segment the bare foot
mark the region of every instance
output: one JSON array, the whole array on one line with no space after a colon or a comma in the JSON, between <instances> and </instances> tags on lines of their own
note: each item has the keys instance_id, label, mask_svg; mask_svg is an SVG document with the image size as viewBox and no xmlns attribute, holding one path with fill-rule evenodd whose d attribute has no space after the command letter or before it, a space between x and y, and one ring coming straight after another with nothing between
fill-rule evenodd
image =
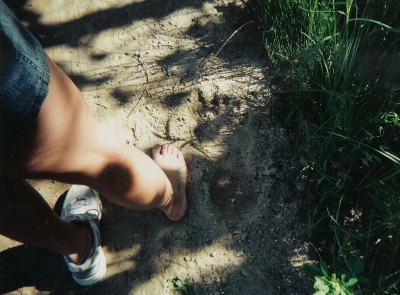
<instances>
[{"instance_id":1,"label":"bare foot","mask_svg":"<svg viewBox=\"0 0 400 295\"><path fill-rule=\"evenodd\" d=\"M171 144L165 144L161 146L157 145L152 149L153 159L166 174L171 183L173 191L172 202L161 209L171 221L177 221L183 218L187 210L186 193L186 189L187 167L182 152Z\"/></svg>"}]
</instances>

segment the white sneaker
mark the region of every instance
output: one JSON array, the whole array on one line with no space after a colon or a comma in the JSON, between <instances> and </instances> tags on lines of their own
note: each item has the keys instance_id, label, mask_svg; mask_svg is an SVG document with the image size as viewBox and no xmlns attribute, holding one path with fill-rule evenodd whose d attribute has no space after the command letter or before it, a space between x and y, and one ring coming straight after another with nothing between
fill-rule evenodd
<instances>
[{"instance_id":1,"label":"white sneaker","mask_svg":"<svg viewBox=\"0 0 400 295\"><path fill-rule=\"evenodd\" d=\"M66 196L62 207L61 216L62 219L69 222L83 223L87 223L91 229L93 240L93 245L92 250L89 256L80 266L73 263L64 255L64 259L71 273L73 278L79 285L86 286L92 285L100 281L106 272L106 260L100 244L100 233L98 228L98 224L102 215L101 211L102 209L101 201L97 192L84 185L73 185L69 190Z\"/></svg>"}]
</instances>

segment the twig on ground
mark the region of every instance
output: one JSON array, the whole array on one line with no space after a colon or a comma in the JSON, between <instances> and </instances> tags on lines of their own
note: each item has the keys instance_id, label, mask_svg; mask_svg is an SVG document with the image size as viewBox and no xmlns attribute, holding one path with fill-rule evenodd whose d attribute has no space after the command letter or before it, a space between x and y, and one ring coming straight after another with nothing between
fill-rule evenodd
<instances>
[{"instance_id":1,"label":"twig on ground","mask_svg":"<svg viewBox=\"0 0 400 295\"><path fill-rule=\"evenodd\" d=\"M143 61L140 57L140 53L137 54L137 59L141 67L144 69L146 77L146 82L148 85L149 81L149 74L147 69Z\"/></svg>"},{"instance_id":2,"label":"twig on ground","mask_svg":"<svg viewBox=\"0 0 400 295\"><path fill-rule=\"evenodd\" d=\"M144 92L148 93L147 92L147 90L144 90L142 93L142 94L138 101L129 113L126 118L127 118L132 114L139 104L143 99L145 96L144 97Z\"/></svg>"},{"instance_id":3,"label":"twig on ground","mask_svg":"<svg viewBox=\"0 0 400 295\"><path fill-rule=\"evenodd\" d=\"M220 48L215 55L216 56L218 56L221 51L226 45L241 29L249 24L253 23L255 21L250 21L246 23L241 26L230 35L229 37Z\"/></svg>"}]
</instances>

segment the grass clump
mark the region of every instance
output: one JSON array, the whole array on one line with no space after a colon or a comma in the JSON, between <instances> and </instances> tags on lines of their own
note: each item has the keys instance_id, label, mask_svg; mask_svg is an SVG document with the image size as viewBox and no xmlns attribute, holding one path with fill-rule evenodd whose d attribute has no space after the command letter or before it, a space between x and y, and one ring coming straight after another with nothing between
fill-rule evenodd
<instances>
[{"instance_id":1,"label":"grass clump","mask_svg":"<svg viewBox=\"0 0 400 295\"><path fill-rule=\"evenodd\" d=\"M348 0L344 1L324 0L258 0L260 18L264 26L265 48L274 66L271 76L272 91L277 97L283 121L286 126L296 129L298 143L304 155L303 159L304 169L299 177L309 179L313 201L309 211L308 224L309 236L325 260L329 261L334 273L357 277L357 288L368 293L398 293L400 288L400 118L400 2L396 0L366 1ZM363 274L356 274L353 268L357 261L363 261Z\"/></svg>"},{"instance_id":2,"label":"grass clump","mask_svg":"<svg viewBox=\"0 0 400 295\"><path fill-rule=\"evenodd\" d=\"M347 278L345 274L342 274L339 278L335 273L329 274L327 265L322 261L320 265L320 270L316 270L321 273L315 276L314 291L315 289L314 295L322 295L326 294L333 295L343 295L358 294L359 292L353 289L353 286L357 284L358 280L355 278Z\"/></svg>"},{"instance_id":3,"label":"grass clump","mask_svg":"<svg viewBox=\"0 0 400 295\"><path fill-rule=\"evenodd\" d=\"M191 277L187 277L184 279L178 276L172 279L168 279L167 281L168 287L169 290L174 293L178 293L184 295L193 295L194 293L194 289Z\"/></svg>"}]
</instances>

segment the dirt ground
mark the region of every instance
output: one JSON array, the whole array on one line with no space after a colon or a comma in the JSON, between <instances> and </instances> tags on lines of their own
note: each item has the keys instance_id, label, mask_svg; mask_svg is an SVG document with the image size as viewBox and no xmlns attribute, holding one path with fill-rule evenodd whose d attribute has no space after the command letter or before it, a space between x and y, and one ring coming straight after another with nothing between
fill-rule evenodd
<instances>
[{"instance_id":1,"label":"dirt ground","mask_svg":"<svg viewBox=\"0 0 400 295\"><path fill-rule=\"evenodd\" d=\"M189 168L188 209L187 218L177 223L169 222L159 211L135 212L119 207L104 200L104 215L100 226L103 244L108 263L108 271L104 281L90 288L83 288L73 284L60 256L0 238L1 291L19 294L168 294L166 280L179 276L192 278L196 294L308 294L312 292L312 279L303 272L303 265L312 262L312 248L305 242L306 220L304 199L301 186L295 179L299 167L297 157L293 153L293 142L274 116L267 76L267 58L262 52L260 33L250 24L241 29L216 56L223 43L246 21L246 10L242 1L228 0L92 0L20 0L13 2L18 15L42 43L49 55L63 68L82 90L92 111L105 128L109 129L123 141L147 151L156 143L174 142L185 152ZM49 181L30 181L52 206L69 185Z\"/></svg>"}]
</instances>

